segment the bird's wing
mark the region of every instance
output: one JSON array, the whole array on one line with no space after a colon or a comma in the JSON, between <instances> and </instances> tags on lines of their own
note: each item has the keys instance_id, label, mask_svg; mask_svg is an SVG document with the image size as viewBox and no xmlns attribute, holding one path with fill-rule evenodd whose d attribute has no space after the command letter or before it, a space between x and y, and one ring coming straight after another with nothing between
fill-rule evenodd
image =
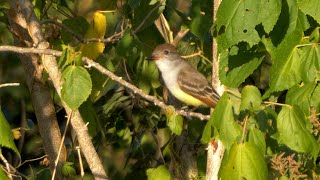
<instances>
[{"instance_id":1,"label":"bird's wing","mask_svg":"<svg viewBox=\"0 0 320 180\"><path fill-rule=\"evenodd\" d=\"M218 94L208 82L204 76L195 69L189 64L184 67L186 68L181 69L179 74L178 75L178 84L181 89L188 94L200 100L204 103L208 105L210 107L214 108L216 104L220 97Z\"/></svg>"}]
</instances>

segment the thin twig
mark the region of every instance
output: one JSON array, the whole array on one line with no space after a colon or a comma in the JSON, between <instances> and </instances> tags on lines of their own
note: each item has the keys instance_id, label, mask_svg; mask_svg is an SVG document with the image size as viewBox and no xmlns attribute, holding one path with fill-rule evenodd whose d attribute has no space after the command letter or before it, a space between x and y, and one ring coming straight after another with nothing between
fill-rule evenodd
<instances>
[{"instance_id":1,"label":"thin twig","mask_svg":"<svg viewBox=\"0 0 320 180\"><path fill-rule=\"evenodd\" d=\"M31 162L42 159L46 157L48 157L48 155L44 155L42 156L37 158L26 160L17 167L15 168L18 168L25 164L25 163L30 162Z\"/></svg>"},{"instance_id":2,"label":"thin twig","mask_svg":"<svg viewBox=\"0 0 320 180\"><path fill-rule=\"evenodd\" d=\"M108 76L113 80L130 89L136 94L138 94L147 100L151 101L152 102L157 106L158 106L163 109L166 109L170 107L155 97L150 95L145 94L142 90L122 79L122 77L117 76L113 73L94 61L88 58L84 57L83 56L83 60L87 65L87 67L93 67L97 69L99 72ZM18 53L27 54L25 53L40 54L44 54L56 56L61 56L62 52L60 51L49 49L44 49L26 48L11 46L0 46L0 52L3 51L10 51ZM210 117L210 115L204 115L200 113L192 112L187 112L183 110L176 110L176 112L180 115L187 117L195 117L200 119L201 120L208 120Z\"/></svg>"},{"instance_id":3,"label":"thin twig","mask_svg":"<svg viewBox=\"0 0 320 180\"><path fill-rule=\"evenodd\" d=\"M287 104L285 104L274 102L264 101L263 103L268 105L266 106L275 105L279 106L283 106L287 107L292 108L292 106Z\"/></svg>"},{"instance_id":4,"label":"thin twig","mask_svg":"<svg viewBox=\"0 0 320 180\"><path fill-rule=\"evenodd\" d=\"M52 176L52 178L50 179L54 180L55 178L56 170L59 162L59 158L61 153L65 138L67 131L70 121L71 118L73 114L72 111L69 115L69 116L67 120L63 135L61 141L59 148L59 149L55 162L55 164Z\"/></svg>"},{"instance_id":5,"label":"thin twig","mask_svg":"<svg viewBox=\"0 0 320 180\"><path fill-rule=\"evenodd\" d=\"M0 84L0 88L7 87L18 86L21 84L19 83L3 83L5 84Z\"/></svg>"},{"instance_id":6,"label":"thin twig","mask_svg":"<svg viewBox=\"0 0 320 180\"><path fill-rule=\"evenodd\" d=\"M78 145L76 148L79 161L80 169L80 173L82 178L84 178L84 173L85 175L84 171L82 159L81 154L80 148Z\"/></svg>"}]
</instances>

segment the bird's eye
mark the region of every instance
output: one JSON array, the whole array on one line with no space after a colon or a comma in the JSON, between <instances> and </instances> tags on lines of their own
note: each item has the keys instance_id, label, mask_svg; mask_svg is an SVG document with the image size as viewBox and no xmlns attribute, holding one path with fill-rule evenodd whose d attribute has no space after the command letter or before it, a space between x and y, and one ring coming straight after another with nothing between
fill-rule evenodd
<instances>
[{"instance_id":1,"label":"bird's eye","mask_svg":"<svg viewBox=\"0 0 320 180\"><path fill-rule=\"evenodd\" d=\"M170 51L166 50L165 49L164 54L168 55L166 54L169 54L169 52Z\"/></svg>"}]
</instances>

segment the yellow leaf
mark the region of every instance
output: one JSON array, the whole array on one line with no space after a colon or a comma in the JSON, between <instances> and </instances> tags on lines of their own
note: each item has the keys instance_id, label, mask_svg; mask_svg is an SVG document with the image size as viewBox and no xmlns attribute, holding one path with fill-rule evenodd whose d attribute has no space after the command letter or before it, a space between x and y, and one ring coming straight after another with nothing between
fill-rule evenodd
<instances>
[{"instance_id":1,"label":"yellow leaf","mask_svg":"<svg viewBox=\"0 0 320 180\"><path fill-rule=\"evenodd\" d=\"M98 11L97 11L93 14L92 21L88 29L87 33L85 35L85 39L94 38L104 39L104 37L106 29L106 16ZM93 43L82 44L80 49L82 52L83 56L85 56L89 58L94 60L95 59L102 53L105 47L104 43L100 42L91 42Z\"/></svg>"}]
</instances>

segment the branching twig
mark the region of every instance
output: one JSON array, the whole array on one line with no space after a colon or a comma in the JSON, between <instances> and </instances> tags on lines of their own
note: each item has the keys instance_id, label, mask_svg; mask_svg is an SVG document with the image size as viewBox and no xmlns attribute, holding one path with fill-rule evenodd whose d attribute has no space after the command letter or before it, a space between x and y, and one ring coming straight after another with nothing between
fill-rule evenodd
<instances>
[{"instance_id":1,"label":"branching twig","mask_svg":"<svg viewBox=\"0 0 320 180\"><path fill-rule=\"evenodd\" d=\"M145 94L142 90L122 79L122 77L117 76L113 73L94 61L89 59L89 58L84 57L83 60L87 65L89 67L93 67L95 68L103 74L104 74L108 76L113 80L132 90L135 94L138 94L147 100L151 101L152 102L156 105L163 109L168 109L166 108L170 107L163 102L153 96ZM0 52L3 51L8 51L25 54L24 53L40 54L44 54L56 56L61 56L62 52L60 51L49 49L44 49L26 48L11 46L0 46ZM195 117L200 119L201 120L207 120L211 117L208 115L204 115L200 113L192 112L187 112L183 110L176 110L177 113L183 116L188 117Z\"/></svg>"},{"instance_id":2,"label":"branching twig","mask_svg":"<svg viewBox=\"0 0 320 180\"><path fill-rule=\"evenodd\" d=\"M48 157L48 155L44 155L42 156L37 158L31 159L26 160L17 167L15 168L18 168L22 166L23 165L28 162L32 162L38 160Z\"/></svg>"},{"instance_id":3,"label":"branching twig","mask_svg":"<svg viewBox=\"0 0 320 180\"><path fill-rule=\"evenodd\" d=\"M182 56L180 57L187 59L188 58L192 58L193 57L202 55L203 53L200 49L198 52L188 55Z\"/></svg>"}]
</instances>

